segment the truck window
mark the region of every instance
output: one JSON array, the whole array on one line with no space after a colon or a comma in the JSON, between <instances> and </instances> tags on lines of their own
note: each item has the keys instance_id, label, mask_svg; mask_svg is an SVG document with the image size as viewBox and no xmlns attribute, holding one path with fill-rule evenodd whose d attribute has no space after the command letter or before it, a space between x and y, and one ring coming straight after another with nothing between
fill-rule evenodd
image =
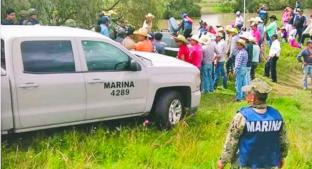
<instances>
[{"instance_id":1,"label":"truck window","mask_svg":"<svg viewBox=\"0 0 312 169\"><path fill-rule=\"evenodd\" d=\"M5 70L6 70L5 55L4 42L2 38L1 41L1 68Z\"/></svg>"},{"instance_id":2,"label":"truck window","mask_svg":"<svg viewBox=\"0 0 312 169\"><path fill-rule=\"evenodd\" d=\"M21 47L24 70L25 73L58 73L75 72L75 67L74 56L71 43L70 41L26 41L21 43Z\"/></svg>"},{"instance_id":3,"label":"truck window","mask_svg":"<svg viewBox=\"0 0 312 169\"><path fill-rule=\"evenodd\" d=\"M86 59L88 70L89 71L120 71L127 70L129 67L130 60L129 56L122 51L116 47L110 44L102 42L96 41L82 41L82 44Z\"/></svg>"}]
</instances>

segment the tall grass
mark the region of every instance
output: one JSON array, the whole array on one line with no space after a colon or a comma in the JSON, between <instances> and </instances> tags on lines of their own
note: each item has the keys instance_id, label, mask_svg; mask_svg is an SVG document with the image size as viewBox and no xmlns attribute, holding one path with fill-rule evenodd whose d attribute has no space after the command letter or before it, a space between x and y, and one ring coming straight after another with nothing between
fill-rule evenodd
<instances>
[{"instance_id":1,"label":"tall grass","mask_svg":"<svg viewBox=\"0 0 312 169\"><path fill-rule=\"evenodd\" d=\"M229 123L238 109L247 104L233 102L234 94L233 81L228 89L218 88L217 93L203 95L200 107L196 115L185 119L176 127L169 131L158 131L153 124L147 127L142 126L144 118L134 118L58 129L41 131L11 136L4 138L2 144L2 168L15 169L26 169L30 168L51 169L65 168L72 169L88 168L97 169L103 168L112 169L137 169L141 168L152 169L215 169L216 163L220 155ZM298 51L283 45L281 58L278 62L278 72L279 84L272 84L269 79L261 77L263 70L263 66L259 67L257 75L271 84L274 89L270 96L269 103L281 111L286 121L290 143L290 149L285 168L290 169L312 169L312 163L312 101L310 92L301 90L300 65L296 62L295 57Z\"/></svg>"}]
</instances>

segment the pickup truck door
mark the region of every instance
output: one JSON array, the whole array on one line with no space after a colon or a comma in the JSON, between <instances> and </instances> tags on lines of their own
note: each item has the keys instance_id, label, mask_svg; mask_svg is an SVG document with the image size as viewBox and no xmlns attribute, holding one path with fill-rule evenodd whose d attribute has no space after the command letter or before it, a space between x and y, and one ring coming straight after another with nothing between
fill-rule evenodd
<instances>
[{"instance_id":1,"label":"pickup truck door","mask_svg":"<svg viewBox=\"0 0 312 169\"><path fill-rule=\"evenodd\" d=\"M23 39L15 40L13 45L14 51L13 57L16 101L17 111L19 118L16 128L21 128L38 127L50 125L57 125L70 122L81 121L85 119L86 107L86 103L85 86L83 76L79 71L81 71L80 61L79 63L77 48L71 39L54 38L49 40L37 38L33 39Z\"/></svg>"},{"instance_id":2,"label":"pickup truck door","mask_svg":"<svg viewBox=\"0 0 312 169\"><path fill-rule=\"evenodd\" d=\"M87 98L87 119L106 118L115 118L119 116L131 116L140 113L144 113L146 103L148 84L148 80L146 72L143 66L141 71L129 71L129 61L133 59L127 51L120 46L104 40L84 39L80 39L78 42L81 47L80 51L83 59L82 63L85 63L85 71L84 75L86 80Z\"/></svg>"}]
</instances>

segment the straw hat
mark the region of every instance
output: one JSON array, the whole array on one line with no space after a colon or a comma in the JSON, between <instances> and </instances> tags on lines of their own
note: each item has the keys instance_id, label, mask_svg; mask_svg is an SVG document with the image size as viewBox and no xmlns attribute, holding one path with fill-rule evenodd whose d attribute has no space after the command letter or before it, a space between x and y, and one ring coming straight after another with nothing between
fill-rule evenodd
<instances>
[{"instance_id":1,"label":"straw hat","mask_svg":"<svg viewBox=\"0 0 312 169\"><path fill-rule=\"evenodd\" d=\"M258 20L255 18L251 18L247 21L250 22L256 22Z\"/></svg>"},{"instance_id":2,"label":"straw hat","mask_svg":"<svg viewBox=\"0 0 312 169\"><path fill-rule=\"evenodd\" d=\"M155 17L153 14L149 13L148 14L144 16L147 18L151 18L154 19Z\"/></svg>"},{"instance_id":3,"label":"straw hat","mask_svg":"<svg viewBox=\"0 0 312 169\"><path fill-rule=\"evenodd\" d=\"M211 39L210 38L208 35L202 35L200 39L201 43L205 45L207 45Z\"/></svg>"},{"instance_id":4,"label":"straw hat","mask_svg":"<svg viewBox=\"0 0 312 169\"><path fill-rule=\"evenodd\" d=\"M187 39L182 35L180 34L176 37L174 37L175 41L179 41L184 43L188 43Z\"/></svg>"},{"instance_id":5,"label":"straw hat","mask_svg":"<svg viewBox=\"0 0 312 169\"><path fill-rule=\"evenodd\" d=\"M193 35L191 38L191 40L197 41L198 43L202 43L202 41L200 40L198 35Z\"/></svg>"},{"instance_id":6,"label":"straw hat","mask_svg":"<svg viewBox=\"0 0 312 169\"><path fill-rule=\"evenodd\" d=\"M240 39L235 43L240 44L244 46L246 45L246 44L245 40L241 39Z\"/></svg>"},{"instance_id":7,"label":"straw hat","mask_svg":"<svg viewBox=\"0 0 312 169\"><path fill-rule=\"evenodd\" d=\"M238 32L239 31L235 28L232 28L228 30L228 32L237 34Z\"/></svg>"},{"instance_id":8,"label":"straw hat","mask_svg":"<svg viewBox=\"0 0 312 169\"><path fill-rule=\"evenodd\" d=\"M133 31L135 32L132 34L137 35L139 35L147 37L148 35L148 33L146 29L142 28L138 29L140 30Z\"/></svg>"}]
</instances>

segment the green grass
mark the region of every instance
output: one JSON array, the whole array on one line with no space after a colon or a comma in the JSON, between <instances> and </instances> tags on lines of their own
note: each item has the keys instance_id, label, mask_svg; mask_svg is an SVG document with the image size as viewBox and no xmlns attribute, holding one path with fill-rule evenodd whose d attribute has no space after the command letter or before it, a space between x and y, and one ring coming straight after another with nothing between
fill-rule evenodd
<instances>
[{"instance_id":1,"label":"green grass","mask_svg":"<svg viewBox=\"0 0 312 169\"><path fill-rule=\"evenodd\" d=\"M154 125L147 127L142 125L144 119L136 118L72 127L28 133L8 137L2 140L2 168L15 169L42 168L51 169L65 168L72 169L88 168L97 169L103 168L114 169L139 169L143 168L150 169L215 169L216 163L220 155L229 123L237 110L247 103L233 103L234 91L232 81L228 90L219 88L216 93L203 95L200 107L196 115L183 120L177 127L170 131L159 132ZM312 163L312 105L312 97L311 92L301 90L301 81L300 66L295 59L298 50L290 49L286 43L282 48L282 54L278 64L278 70L279 84L272 84L269 79L261 77L263 70L263 65L258 68L258 76L270 83L273 87L273 92L270 96L269 103L280 110L286 121L290 143L290 149L285 168L290 169L312 169Z\"/></svg>"}]
</instances>

